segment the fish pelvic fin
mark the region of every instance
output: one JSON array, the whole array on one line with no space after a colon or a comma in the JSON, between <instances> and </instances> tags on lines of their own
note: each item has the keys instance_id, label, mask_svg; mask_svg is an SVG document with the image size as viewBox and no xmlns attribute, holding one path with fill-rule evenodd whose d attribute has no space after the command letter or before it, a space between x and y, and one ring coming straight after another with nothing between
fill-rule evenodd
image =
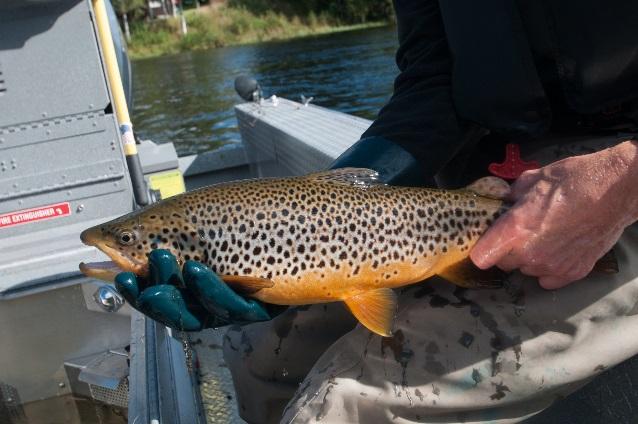
<instances>
[{"instance_id":1,"label":"fish pelvic fin","mask_svg":"<svg viewBox=\"0 0 638 424\"><path fill-rule=\"evenodd\" d=\"M264 288L270 288L274 286L274 281L264 278L247 276L229 275L220 275L221 279L235 291L241 294L249 295L255 293Z\"/></svg>"},{"instance_id":2,"label":"fish pelvic fin","mask_svg":"<svg viewBox=\"0 0 638 424\"><path fill-rule=\"evenodd\" d=\"M492 289L502 287L507 275L506 273L495 267L490 268L486 270L482 270L474 265L470 258L465 258L460 261L452 264L446 268L437 272L439 276L458 286L465 288L477 289L484 288Z\"/></svg>"},{"instance_id":3,"label":"fish pelvic fin","mask_svg":"<svg viewBox=\"0 0 638 424\"><path fill-rule=\"evenodd\" d=\"M348 308L361 324L376 334L389 338L392 334L392 327L397 308L397 297L393 290L388 288L381 288L365 292L344 300Z\"/></svg>"},{"instance_id":4,"label":"fish pelvic fin","mask_svg":"<svg viewBox=\"0 0 638 424\"><path fill-rule=\"evenodd\" d=\"M482 196L498 200L503 200L510 194L510 185L504 180L500 178L492 176L486 176L475 181L466 187L466 190L468 190Z\"/></svg>"},{"instance_id":5,"label":"fish pelvic fin","mask_svg":"<svg viewBox=\"0 0 638 424\"><path fill-rule=\"evenodd\" d=\"M375 170L364 168L340 168L336 169L309 174L301 178L317 181L323 181L338 184L358 187L364 189L374 185L383 185L383 183L378 180L378 174Z\"/></svg>"}]
</instances>

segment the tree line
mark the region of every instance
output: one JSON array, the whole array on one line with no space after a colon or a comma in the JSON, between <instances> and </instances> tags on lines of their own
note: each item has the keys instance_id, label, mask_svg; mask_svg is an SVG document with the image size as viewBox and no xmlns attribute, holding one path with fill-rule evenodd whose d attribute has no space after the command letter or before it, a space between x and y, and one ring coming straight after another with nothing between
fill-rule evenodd
<instances>
[{"instance_id":1,"label":"tree line","mask_svg":"<svg viewBox=\"0 0 638 424\"><path fill-rule=\"evenodd\" d=\"M184 8L193 8L198 5L212 3L226 3L229 7L243 8L256 15L271 12L284 14L290 17L294 16L305 17L311 14L328 16L336 21L334 23L349 24L354 24L374 21L393 20L392 0L226 0L222 1L208 0L182 0L180 5ZM131 21L149 19L149 0L111 0L116 11L122 20Z\"/></svg>"}]
</instances>

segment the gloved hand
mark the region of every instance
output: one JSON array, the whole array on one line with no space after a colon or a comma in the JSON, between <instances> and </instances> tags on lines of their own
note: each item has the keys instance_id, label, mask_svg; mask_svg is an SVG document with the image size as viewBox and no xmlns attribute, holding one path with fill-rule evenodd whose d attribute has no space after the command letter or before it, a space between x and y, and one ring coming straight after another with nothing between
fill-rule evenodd
<instances>
[{"instance_id":1,"label":"gloved hand","mask_svg":"<svg viewBox=\"0 0 638 424\"><path fill-rule=\"evenodd\" d=\"M382 137L375 136L360 139L331 164L330 169L349 167L357 167L373 169L379 173L379 178L382 182L393 185L420 186L431 184L431 182L426 180L421 166L411 154L396 143Z\"/></svg>"},{"instance_id":2,"label":"gloved hand","mask_svg":"<svg viewBox=\"0 0 638 424\"><path fill-rule=\"evenodd\" d=\"M171 328L184 331L198 331L204 328L212 328L230 324L242 324L270 319L286 308L273 305L265 305L254 299L245 299L236 293L205 265L195 261L186 261L181 271L174 256L167 250L159 249L151 252L149 256L149 278L141 278L130 272L122 272L115 277L116 288L135 309Z\"/></svg>"}]
</instances>

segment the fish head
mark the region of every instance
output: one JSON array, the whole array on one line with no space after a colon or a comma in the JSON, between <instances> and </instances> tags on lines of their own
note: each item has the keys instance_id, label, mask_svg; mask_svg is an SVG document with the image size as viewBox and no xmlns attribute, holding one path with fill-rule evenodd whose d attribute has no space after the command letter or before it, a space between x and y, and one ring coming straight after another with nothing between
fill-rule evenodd
<instances>
[{"instance_id":1,"label":"fish head","mask_svg":"<svg viewBox=\"0 0 638 424\"><path fill-rule=\"evenodd\" d=\"M80 270L89 277L112 281L116 274L123 271L128 271L140 276L146 276L148 272L148 254L155 249L165 249L174 254L180 264L184 261L182 256L183 242L179 238L186 234L191 234L193 231L180 214L162 205L154 205L113 220L84 230L80 236L82 242L87 245L96 247L107 255L113 262L85 263L80 263Z\"/></svg>"}]
</instances>

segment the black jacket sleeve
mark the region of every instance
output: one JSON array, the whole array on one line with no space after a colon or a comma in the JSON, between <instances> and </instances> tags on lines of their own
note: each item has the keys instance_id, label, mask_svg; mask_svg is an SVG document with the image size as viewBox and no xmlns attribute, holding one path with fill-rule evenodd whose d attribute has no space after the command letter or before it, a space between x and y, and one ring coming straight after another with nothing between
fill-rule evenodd
<instances>
[{"instance_id":1,"label":"black jacket sleeve","mask_svg":"<svg viewBox=\"0 0 638 424\"><path fill-rule=\"evenodd\" d=\"M437 0L394 0L397 19L399 46L396 57L400 73L395 81L393 95L388 103L381 109L377 118L362 137L376 136L385 138L401 146L410 153L420 162L427 177L433 176L451 159L462 145L462 130L453 106L451 90L451 82L452 62Z\"/></svg>"}]
</instances>

